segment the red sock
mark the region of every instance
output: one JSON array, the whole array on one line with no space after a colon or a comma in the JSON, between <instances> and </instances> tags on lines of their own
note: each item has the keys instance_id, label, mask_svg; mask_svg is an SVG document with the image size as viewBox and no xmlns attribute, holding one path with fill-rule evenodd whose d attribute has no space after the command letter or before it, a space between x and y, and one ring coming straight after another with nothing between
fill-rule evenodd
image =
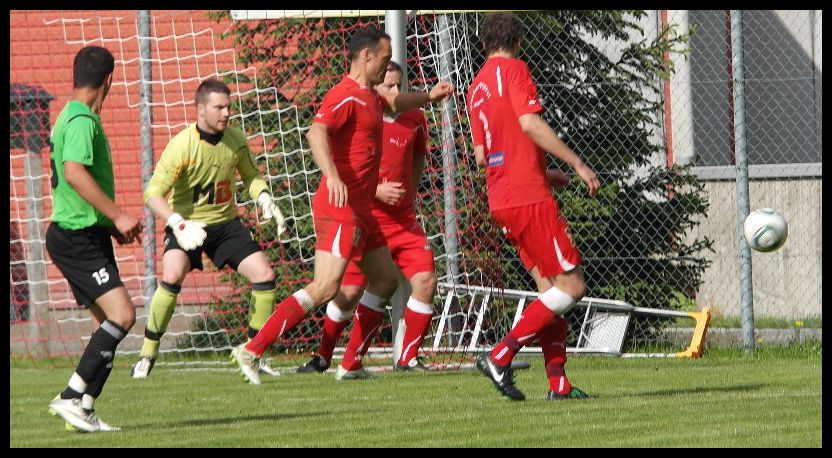
<instances>
[{"instance_id":1,"label":"red sock","mask_svg":"<svg viewBox=\"0 0 832 458\"><path fill-rule=\"evenodd\" d=\"M408 307L404 311L405 330L400 361L400 365L406 365L417 355L431 322L432 314L426 314L417 312Z\"/></svg>"},{"instance_id":2,"label":"red sock","mask_svg":"<svg viewBox=\"0 0 832 458\"><path fill-rule=\"evenodd\" d=\"M560 394L568 394L571 390L571 385L565 373L564 367L567 360L566 345L566 341L568 326L566 321L563 317L557 316L554 322L546 326L539 331L538 336L543 352L546 371L550 389Z\"/></svg>"},{"instance_id":3,"label":"red sock","mask_svg":"<svg viewBox=\"0 0 832 458\"><path fill-rule=\"evenodd\" d=\"M254 338L244 347L258 355L262 355L268 347L274 343L282 335L302 321L306 314L306 312L293 295L291 295L278 305L275 311L269 318Z\"/></svg>"},{"instance_id":4,"label":"red sock","mask_svg":"<svg viewBox=\"0 0 832 458\"><path fill-rule=\"evenodd\" d=\"M373 338L377 335L385 312L377 311L369 308L362 304L359 304L355 311L353 321L353 327L351 332L350 339L347 345L341 365L345 369L349 371L356 370L362 367L362 359L369 347Z\"/></svg>"},{"instance_id":5,"label":"red sock","mask_svg":"<svg viewBox=\"0 0 832 458\"><path fill-rule=\"evenodd\" d=\"M555 316L554 312L550 310L538 299L531 303L522 314L521 318L518 322L505 338L492 350L491 355L492 360L497 364L503 366L510 364L513 358L522 347L530 343L541 329L552 321Z\"/></svg>"},{"instance_id":6,"label":"red sock","mask_svg":"<svg viewBox=\"0 0 832 458\"><path fill-rule=\"evenodd\" d=\"M323 358L328 363L330 363L335 346L345 327L349 324L349 320L338 322L334 321L328 314L325 313L322 337L317 354Z\"/></svg>"}]
</instances>

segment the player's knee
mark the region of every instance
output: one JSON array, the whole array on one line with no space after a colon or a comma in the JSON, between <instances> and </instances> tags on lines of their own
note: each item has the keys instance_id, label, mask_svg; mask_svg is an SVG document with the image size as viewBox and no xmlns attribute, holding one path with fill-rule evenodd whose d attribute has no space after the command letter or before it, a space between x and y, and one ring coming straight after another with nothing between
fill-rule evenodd
<instances>
[{"instance_id":1,"label":"player's knee","mask_svg":"<svg viewBox=\"0 0 832 458\"><path fill-rule=\"evenodd\" d=\"M411 279L411 285L413 289L413 294L423 297L432 297L437 287L437 278L433 272L424 272L414 275Z\"/></svg>"},{"instance_id":2,"label":"player's knee","mask_svg":"<svg viewBox=\"0 0 832 458\"><path fill-rule=\"evenodd\" d=\"M573 296L576 300L580 300L581 299L585 296L586 292L586 284L582 279L576 284L575 289L576 287L575 293Z\"/></svg>"},{"instance_id":3,"label":"player's knee","mask_svg":"<svg viewBox=\"0 0 832 458\"><path fill-rule=\"evenodd\" d=\"M363 294L364 290L363 288L353 287L342 287L333 301L340 310L345 311L350 311L355 308Z\"/></svg>"},{"instance_id":4,"label":"player's knee","mask_svg":"<svg viewBox=\"0 0 832 458\"><path fill-rule=\"evenodd\" d=\"M306 288L307 292L316 304L321 304L326 303L334 299L338 293L339 287L338 282L331 282L323 283L313 282Z\"/></svg>"},{"instance_id":5,"label":"player's knee","mask_svg":"<svg viewBox=\"0 0 832 458\"><path fill-rule=\"evenodd\" d=\"M576 269L559 275L553 279L552 284L565 293L571 296L576 301L582 300L586 292L586 285L583 273L580 267L577 267Z\"/></svg>"},{"instance_id":6,"label":"player's knee","mask_svg":"<svg viewBox=\"0 0 832 458\"><path fill-rule=\"evenodd\" d=\"M577 301L584 297L586 290L586 284L582 276L574 276L566 278L566 281L562 282L560 289L571 296Z\"/></svg>"},{"instance_id":7,"label":"player's knee","mask_svg":"<svg viewBox=\"0 0 832 458\"><path fill-rule=\"evenodd\" d=\"M276 279L274 272L270 266L266 265L259 269L254 273L250 279L251 283L257 283L272 282Z\"/></svg>"},{"instance_id":8,"label":"player's knee","mask_svg":"<svg viewBox=\"0 0 832 458\"><path fill-rule=\"evenodd\" d=\"M183 282L186 275L178 272L163 272L162 281L171 285L181 286L182 282Z\"/></svg>"},{"instance_id":9,"label":"player's knee","mask_svg":"<svg viewBox=\"0 0 832 458\"><path fill-rule=\"evenodd\" d=\"M136 320L135 309L132 305L128 307L124 307L117 312L114 317L107 317L109 319L128 331L132 328Z\"/></svg>"}]
</instances>

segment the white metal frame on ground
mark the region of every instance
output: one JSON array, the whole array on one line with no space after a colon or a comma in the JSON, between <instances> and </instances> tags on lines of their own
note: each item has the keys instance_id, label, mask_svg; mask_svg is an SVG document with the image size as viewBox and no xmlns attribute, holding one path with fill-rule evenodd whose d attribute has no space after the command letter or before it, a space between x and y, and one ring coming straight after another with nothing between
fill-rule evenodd
<instances>
[{"instance_id":1,"label":"white metal frame on ground","mask_svg":"<svg viewBox=\"0 0 832 458\"><path fill-rule=\"evenodd\" d=\"M640 307L622 301L589 297L584 297L576 306L585 310L576 347L567 347L569 353L594 354L627 357L688 357L695 358L700 356L710 320L710 312L707 308L699 312L690 312ZM518 322L526 305L537 299L539 292L508 289L498 289L480 286L439 283L438 292L443 299L443 307L438 327L431 346L425 349L433 352L446 351L464 351L469 352L486 350L491 347L480 345L480 337L486 310L494 297L509 301L516 301L517 306L512 323L512 327ZM686 317L696 320L696 324L690 344L685 351L671 353L622 353L622 348L631 317L635 313L644 315ZM476 321L469 341L452 347L442 346L442 340L447 336L446 329L448 325L454 298L469 296L469 307L465 314L462 329L466 329L468 321L475 316ZM538 353L542 350L538 347L526 347L523 352ZM474 316L472 314L478 301L479 303Z\"/></svg>"}]
</instances>

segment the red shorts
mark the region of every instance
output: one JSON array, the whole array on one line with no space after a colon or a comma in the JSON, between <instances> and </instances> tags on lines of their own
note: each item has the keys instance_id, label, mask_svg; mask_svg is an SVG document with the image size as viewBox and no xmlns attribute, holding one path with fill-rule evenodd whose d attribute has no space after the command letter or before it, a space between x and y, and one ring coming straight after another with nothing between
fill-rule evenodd
<instances>
[{"instance_id":1,"label":"red shorts","mask_svg":"<svg viewBox=\"0 0 832 458\"><path fill-rule=\"evenodd\" d=\"M360 216L355 214L352 218L332 217L315 213L313 219L316 236L316 250L326 251L338 257L348 259L360 258L363 252L379 248L385 246L387 243L375 218L370 215Z\"/></svg>"},{"instance_id":2,"label":"red shorts","mask_svg":"<svg viewBox=\"0 0 832 458\"><path fill-rule=\"evenodd\" d=\"M492 211L495 221L499 224L507 238L517 247L524 266L530 271L536 266L541 276L550 277L572 270L581 263L582 258L570 235L566 219L561 215L556 201L552 199L519 207L496 210Z\"/></svg>"},{"instance_id":3,"label":"red shorts","mask_svg":"<svg viewBox=\"0 0 832 458\"><path fill-rule=\"evenodd\" d=\"M414 219L406 223L384 224L381 228L394 261L407 279L411 278L419 272L435 272L434 255L430 244L420 224ZM360 269L354 262L350 262L341 283L342 285L361 286L366 286L367 282L365 277ZM370 251L369 247L364 251Z\"/></svg>"}]
</instances>

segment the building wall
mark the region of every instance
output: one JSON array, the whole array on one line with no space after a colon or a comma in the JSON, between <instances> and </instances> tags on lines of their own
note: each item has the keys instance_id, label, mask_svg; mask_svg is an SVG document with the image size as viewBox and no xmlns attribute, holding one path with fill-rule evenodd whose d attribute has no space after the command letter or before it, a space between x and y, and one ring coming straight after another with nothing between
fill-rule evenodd
<instances>
[{"instance_id":1,"label":"building wall","mask_svg":"<svg viewBox=\"0 0 832 458\"><path fill-rule=\"evenodd\" d=\"M789 224L788 240L783 247L772 253L752 252L752 278L755 317L768 316L796 319L811 316L822 317L822 179L754 180L750 181L751 208L769 207L777 209L785 216ZM736 221L736 183L731 180L707 182L705 187L710 205L709 217L693 230L692 235L709 237L714 243L714 252L709 257L713 262L706 271L697 298L698 307L710 306L716 314L739 316L741 306L738 249L739 245Z\"/></svg>"},{"instance_id":2,"label":"building wall","mask_svg":"<svg viewBox=\"0 0 832 458\"><path fill-rule=\"evenodd\" d=\"M136 11L96 11L10 11L10 82L42 87L53 96L49 116L52 124L72 94L72 65L75 54L86 44L103 45L113 53L117 61L113 86L102 110L103 125L110 142L116 178L116 204L138 218L144 211L142 199L139 71ZM153 29L156 37L170 37L153 43L152 57L168 61L153 63L153 110L154 124L168 126L153 129L154 158L158 159L169 139L187 124L195 122L193 95L200 80L218 71L236 67L230 41L218 37L229 22L219 24L209 19L206 11L154 11ZM140 245L116 248L124 281L135 301L143 303L141 277L144 272L144 251ZM189 275L180 302L208 302L218 290L212 273ZM48 268L51 307L71 307L75 305L60 274L51 264ZM25 182L10 179L10 200L12 219L16 213L25 219ZM21 151L12 151L12 176L24 177ZM44 194L48 196L48 148L41 152L44 159ZM158 258L162 252L162 237L156 239ZM51 213L51 199L44 200L47 215ZM163 229L163 222L157 222L157 235ZM173 85L158 82L177 80Z\"/></svg>"}]
</instances>

